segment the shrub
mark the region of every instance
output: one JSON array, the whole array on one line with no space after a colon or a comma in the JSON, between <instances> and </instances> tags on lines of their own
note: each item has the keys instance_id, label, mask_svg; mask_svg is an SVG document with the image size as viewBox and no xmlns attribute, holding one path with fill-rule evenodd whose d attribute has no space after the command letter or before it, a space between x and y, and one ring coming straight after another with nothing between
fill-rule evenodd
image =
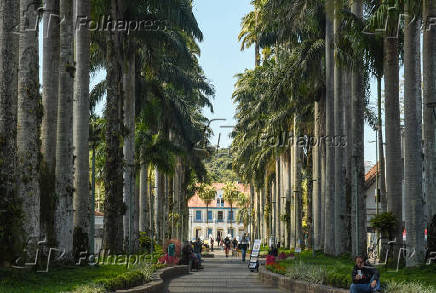
<instances>
[{"instance_id":1,"label":"shrub","mask_svg":"<svg viewBox=\"0 0 436 293\"><path fill-rule=\"evenodd\" d=\"M343 274L332 271L327 271L326 273L326 277L325 284L340 288L349 288L351 284L351 278L349 275L345 276Z\"/></svg>"},{"instance_id":2,"label":"shrub","mask_svg":"<svg viewBox=\"0 0 436 293\"><path fill-rule=\"evenodd\" d=\"M415 282L408 283L400 282L388 281L386 284L385 293L418 293L416 292L423 293L436 293L436 289L422 285L421 283Z\"/></svg>"},{"instance_id":3,"label":"shrub","mask_svg":"<svg viewBox=\"0 0 436 293\"><path fill-rule=\"evenodd\" d=\"M380 232L383 236L383 237L387 237L392 240L392 236L395 231L395 227L396 227L398 222L396 216L394 215L390 212L386 212L375 216L371 218L370 223L373 228Z\"/></svg>"},{"instance_id":4,"label":"shrub","mask_svg":"<svg viewBox=\"0 0 436 293\"><path fill-rule=\"evenodd\" d=\"M269 265L267 265L267 269L275 273L284 275L286 272L286 268L282 265L279 263L273 263Z\"/></svg>"},{"instance_id":5,"label":"shrub","mask_svg":"<svg viewBox=\"0 0 436 293\"><path fill-rule=\"evenodd\" d=\"M302 262L298 262L288 268L286 275L292 279L300 280L308 282L314 284L325 284L327 279L327 271L322 266L306 264Z\"/></svg>"},{"instance_id":6,"label":"shrub","mask_svg":"<svg viewBox=\"0 0 436 293\"><path fill-rule=\"evenodd\" d=\"M74 290L69 293L103 293L107 291L102 287L97 285L96 285L85 285L77 287L75 290Z\"/></svg>"},{"instance_id":7,"label":"shrub","mask_svg":"<svg viewBox=\"0 0 436 293\"><path fill-rule=\"evenodd\" d=\"M266 260L266 265L269 265L275 263L275 257L271 255L267 255Z\"/></svg>"}]
</instances>

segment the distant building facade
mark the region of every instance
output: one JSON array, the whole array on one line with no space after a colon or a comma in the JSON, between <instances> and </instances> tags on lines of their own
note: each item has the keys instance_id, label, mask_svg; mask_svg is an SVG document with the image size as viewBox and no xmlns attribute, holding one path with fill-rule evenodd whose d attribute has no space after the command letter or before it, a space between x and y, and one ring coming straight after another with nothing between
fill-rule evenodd
<instances>
[{"instance_id":1,"label":"distant building facade","mask_svg":"<svg viewBox=\"0 0 436 293\"><path fill-rule=\"evenodd\" d=\"M208 240L211 236L215 239L219 236L222 238L229 234L233 237L239 237L248 230L243 224L236 221L236 217L239 209L238 204L234 202L232 210L228 202L224 201L224 191L223 189L225 184L221 183L215 183L211 185L216 189L216 198L211 203L207 209L205 204L196 194L188 201L189 217L189 232L191 240L198 238L204 240ZM237 184L238 188L240 192L249 193L249 187L242 184Z\"/></svg>"}]
</instances>

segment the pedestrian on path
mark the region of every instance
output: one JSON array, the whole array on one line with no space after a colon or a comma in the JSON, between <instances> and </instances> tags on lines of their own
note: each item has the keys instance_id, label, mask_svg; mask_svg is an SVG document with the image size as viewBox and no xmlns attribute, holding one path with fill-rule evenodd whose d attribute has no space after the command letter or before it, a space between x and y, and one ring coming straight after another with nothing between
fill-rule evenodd
<instances>
[{"instance_id":1,"label":"pedestrian on path","mask_svg":"<svg viewBox=\"0 0 436 293\"><path fill-rule=\"evenodd\" d=\"M246 251L247 251L249 245L249 241L247 236L246 233L244 233L241 240L240 246L242 253L242 261L245 262L246 255Z\"/></svg>"},{"instance_id":2,"label":"pedestrian on path","mask_svg":"<svg viewBox=\"0 0 436 293\"><path fill-rule=\"evenodd\" d=\"M226 259L228 256L231 244L231 242L229 236L227 236L224 240L225 249Z\"/></svg>"},{"instance_id":3,"label":"pedestrian on path","mask_svg":"<svg viewBox=\"0 0 436 293\"><path fill-rule=\"evenodd\" d=\"M235 236L232 241L233 249L237 249L238 247L238 242Z\"/></svg>"},{"instance_id":4,"label":"pedestrian on path","mask_svg":"<svg viewBox=\"0 0 436 293\"><path fill-rule=\"evenodd\" d=\"M211 248L212 253L214 250L214 241L213 237L210 238Z\"/></svg>"}]
</instances>

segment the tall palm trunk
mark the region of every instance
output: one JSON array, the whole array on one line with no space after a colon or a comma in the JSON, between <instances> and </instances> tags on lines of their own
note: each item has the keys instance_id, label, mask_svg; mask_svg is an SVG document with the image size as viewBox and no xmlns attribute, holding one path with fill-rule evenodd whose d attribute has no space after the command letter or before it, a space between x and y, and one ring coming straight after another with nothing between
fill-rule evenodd
<instances>
[{"instance_id":1,"label":"tall palm trunk","mask_svg":"<svg viewBox=\"0 0 436 293\"><path fill-rule=\"evenodd\" d=\"M249 226L250 243L253 243L254 237L255 224L254 222L255 218L253 214L254 210L255 188L253 180L250 184L250 204L249 206L250 210L248 214L249 216L249 222L250 228Z\"/></svg>"},{"instance_id":2,"label":"tall palm trunk","mask_svg":"<svg viewBox=\"0 0 436 293\"><path fill-rule=\"evenodd\" d=\"M424 184L424 188L428 210L428 224L436 214L436 127L436 85L434 81L436 78L436 30L434 26L430 24L431 16L436 16L436 5L435 1L427 0L423 1L424 8L423 17L424 21L423 52L423 95L424 111L423 115L424 121L423 129L424 137L425 179ZM430 108L431 103L434 105Z\"/></svg>"},{"instance_id":3,"label":"tall palm trunk","mask_svg":"<svg viewBox=\"0 0 436 293\"><path fill-rule=\"evenodd\" d=\"M345 187L344 156L344 148L342 145L342 139L344 135L344 119L343 78L343 70L339 64L339 60L335 60L334 71L334 140L335 152L334 156L335 160L334 167L335 167L334 176L335 191L334 202L335 248L335 254L340 255L345 252L346 240L347 236L345 226L346 203L345 199ZM335 43L335 57L338 53L338 47L341 19L340 13L342 6L339 2L343 0L337 0L335 4L334 33Z\"/></svg>"},{"instance_id":4,"label":"tall palm trunk","mask_svg":"<svg viewBox=\"0 0 436 293\"><path fill-rule=\"evenodd\" d=\"M156 240L160 240L162 236L161 233L162 229L162 214L163 190L163 177L160 171L156 168L155 171L155 185L154 210L154 227L155 233L154 233Z\"/></svg>"},{"instance_id":5,"label":"tall palm trunk","mask_svg":"<svg viewBox=\"0 0 436 293\"><path fill-rule=\"evenodd\" d=\"M139 208L139 232L149 232L150 223L149 218L149 212L148 191L149 185L148 176L148 170L146 162L144 160L144 154L141 154L140 175Z\"/></svg>"},{"instance_id":6,"label":"tall palm trunk","mask_svg":"<svg viewBox=\"0 0 436 293\"><path fill-rule=\"evenodd\" d=\"M280 155L278 155L276 159L276 170L275 191L275 231L275 235L276 241L280 241L281 237L280 218L281 204L280 206L281 196L281 174L282 172L280 164Z\"/></svg>"},{"instance_id":7,"label":"tall palm trunk","mask_svg":"<svg viewBox=\"0 0 436 293\"><path fill-rule=\"evenodd\" d=\"M360 63L357 68L353 70L352 77L352 142L353 146L352 153L352 255L364 255L366 252L366 202L364 188L364 114L364 100L363 77L362 67ZM352 8L352 13L362 19L362 1L353 1Z\"/></svg>"},{"instance_id":8,"label":"tall palm trunk","mask_svg":"<svg viewBox=\"0 0 436 293\"><path fill-rule=\"evenodd\" d=\"M384 145L383 140L382 117L382 104L381 81L381 77L377 78L378 106L378 121L377 125L378 135L377 141L378 145L379 160L378 165L379 163L379 172L378 176L379 188L380 189L379 194L380 208L381 212L386 212L387 210L386 188L385 179L385 166Z\"/></svg>"},{"instance_id":9,"label":"tall palm trunk","mask_svg":"<svg viewBox=\"0 0 436 293\"><path fill-rule=\"evenodd\" d=\"M295 178L294 176L295 172L295 168L294 164L295 160L295 152L294 154L295 143L293 142L290 147L290 170L291 168L290 175L291 187L290 202L291 200L290 209L290 248L295 248L296 246L296 236L295 231L296 227L295 222L296 224L295 217L295 204L296 200L295 199L296 191ZM294 139L296 139L296 135L294 133Z\"/></svg>"},{"instance_id":10,"label":"tall palm trunk","mask_svg":"<svg viewBox=\"0 0 436 293\"><path fill-rule=\"evenodd\" d=\"M321 246L321 206L321 184L320 151L320 143L319 145L320 136L321 118L319 106L320 107L318 100L317 102L316 100L314 110L314 135L316 142L313 147L312 156L312 168L313 192L312 194L313 198L312 202L313 212L313 219L314 227L313 225L314 248L315 250L319 250Z\"/></svg>"},{"instance_id":11,"label":"tall palm trunk","mask_svg":"<svg viewBox=\"0 0 436 293\"><path fill-rule=\"evenodd\" d=\"M122 150L120 141L121 131L121 116L123 96L122 75L122 67L120 63L122 55L122 36L120 32L107 34L106 44L107 82L108 85L106 102L105 117L107 122L105 138L106 140L106 161L104 173L105 189L104 236L104 249L110 249L114 254L123 251L123 216L124 212L123 203ZM122 0L111 0L111 4L110 11L112 19L122 19Z\"/></svg>"},{"instance_id":12,"label":"tall palm trunk","mask_svg":"<svg viewBox=\"0 0 436 293\"><path fill-rule=\"evenodd\" d=\"M297 126L297 118L298 117L294 116L294 128L295 142L293 150L294 152L294 164L293 168L294 180L294 191L295 195L294 199L295 219L294 217L295 225L295 238L296 246L301 248L304 240L303 238L302 223L302 171L301 152L301 148L298 142L299 132Z\"/></svg>"},{"instance_id":13,"label":"tall palm trunk","mask_svg":"<svg viewBox=\"0 0 436 293\"><path fill-rule=\"evenodd\" d=\"M133 248L134 229L134 199L135 169L134 165L135 157L135 143L134 139L135 135L135 51L132 42L129 41L123 68L124 113L124 126L126 127L127 133L124 139L123 152L126 165L123 172L124 181L123 184L123 194L124 200L127 210L123 218L124 226L124 237L127 249L130 253Z\"/></svg>"},{"instance_id":14,"label":"tall palm trunk","mask_svg":"<svg viewBox=\"0 0 436 293\"><path fill-rule=\"evenodd\" d=\"M334 31L333 27L334 5L334 0L328 0L326 3L326 135L329 141L326 144L326 182L325 205L325 241L324 252L331 255L335 255L335 206L334 201L335 189L334 191L335 181L334 175L335 171L335 163L334 158L335 152L333 140L334 134L334 74Z\"/></svg>"},{"instance_id":15,"label":"tall palm trunk","mask_svg":"<svg viewBox=\"0 0 436 293\"><path fill-rule=\"evenodd\" d=\"M345 186L345 206L346 204L345 213L345 223L346 243L346 251L352 251L351 236L351 213L352 205L351 201L352 195L351 197L352 191L351 193L352 186L351 182L352 149L352 127L351 102L352 75L351 70L345 69L343 77L344 81L343 87L344 111L344 117L343 115L344 123L344 139L340 142L342 142L344 146L344 150Z\"/></svg>"},{"instance_id":16,"label":"tall palm trunk","mask_svg":"<svg viewBox=\"0 0 436 293\"><path fill-rule=\"evenodd\" d=\"M59 21L59 0L48 0L44 2L45 10L43 17L43 40L42 97L42 101L44 112L41 127L41 151L42 155L41 170L41 203L41 207L40 211L41 215L41 229L47 236L50 244L54 244L54 223L55 185L56 149L56 143L59 79L59 52L60 48Z\"/></svg>"},{"instance_id":17,"label":"tall palm trunk","mask_svg":"<svg viewBox=\"0 0 436 293\"><path fill-rule=\"evenodd\" d=\"M72 1L65 0L61 0L60 5L60 16L63 20L60 27L60 49L59 88L58 121L57 130L56 157L56 192L57 198L55 216L55 228L56 240L59 246L65 249L66 260L72 257L73 241L73 158L73 88L75 71L73 53L73 8Z\"/></svg>"},{"instance_id":18,"label":"tall palm trunk","mask_svg":"<svg viewBox=\"0 0 436 293\"><path fill-rule=\"evenodd\" d=\"M385 78L384 82L385 86L385 123L386 147L386 186L387 210L396 216L398 223L393 236L400 245L402 242L402 182L403 166L401 158L401 141L400 118L399 95L399 60L398 39L386 36L384 40L384 74Z\"/></svg>"},{"instance_id":19,"label":"tall palm trunk","mask_svg":"<svg viewBox=\"0 0 436 293\"><path fill-rule=\"evenodd\" d=\"M89 102L90 46L90 33L88 29L82 28L78 29L78 23L75 24L75 55L77 70L74 86L73 117L73 141L75 161L74 174L74 196L73 200L74 214L74 235L75 251L84 251L88 247L90 239L94 237L90 232L90 217L94 217L94 211L89 212L89 118ZM90 17L90 0L75 0L77 18L74 22L83 17Z\"/></svg>"},{"instance_id":20,"label":"tall palm trunk","mask_svg":"<svg viewBox=\"0 0 436 293\"><path fill-rule=\"evenodd\" d=\"M419 51L420 49L420 20L411 16L412 11L411 7L411 3L406 1L405 7L406 23L404 44L405 100L405 133L404 156L405 201L411 206L405 210L406 238L406 246L413 254L406 259L406 266L415 266L424 262L425 251L424 234L424 215L422 189L422 173L421 144L419 132L421 122L417 110L417 103L420 99L421 92L417 80L417 71L420 67Z\"/></svg>"},{"instance_id":21,"label":"tall palm trunk","mask_svg":"<svg viewBox=\"0 0 436 293\"><path fill-rule=\"evenodd\" d=\"M325 201L326 189L326 141L323 139L319 141L320 155L320 178L321 206L320 210L321 210L320 214L321 220L320 218L321 223L320 232L320 249L324 249L325 239L325 214L326 208L325 210L326 200ZM326 131L326 123L325 125L326 117L326 99L323 95L319 103L320 120L321 122L320 133L321 137L325 137Z\"/></svg>"},{"instance_id":22,"label":"tall palm trunk","mask_svg":"<svg viewBox=\"0 0 436 293\"><path fill-rule=\"evenodd\" d=\"M36 3L32 0L20 0L20 17L19 50L18 93L17 116L17 138L18 180L17 184L18 188L18 195L22 203L24 234L25 238L40 236L40 191L38 179L39 172L38 155L40 147L38 125L39 106L38 51L38 37L37 32L30 29L36 24L37 18L33 12L37 10Z\"/></svg>"},{"instance_id":23,"label":"tall palm trunk","mask_svg":"<svg viewBox=\"0 0 436 293\"><path fill-rule=\"evenodd\" d=\"M0 165L0 194L2 195L0 199L0 221L3 227L2 235L0 239L0 245L2 252L2 256L0 256L0 265L6 260L12 261L20 252L22 241L17 235L22 235L19 218L20 216L20 210L17 195L16 177L17 155L17 88L18 77L17 75L18 63L18 35L11 29L16 27L19 21L19 2L15 0L0 1L0 156L1 160Z\"/></svg>"}]
</instances>

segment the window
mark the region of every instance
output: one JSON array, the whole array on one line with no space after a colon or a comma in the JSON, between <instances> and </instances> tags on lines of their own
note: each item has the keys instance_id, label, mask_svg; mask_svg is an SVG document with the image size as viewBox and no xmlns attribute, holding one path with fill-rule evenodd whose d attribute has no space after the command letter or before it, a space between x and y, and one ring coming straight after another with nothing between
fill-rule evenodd
<instances>
[{"instance_id":1,"label":"window","mask_svg":"<svg viewBox=\"0 0 436 293\"><path fill-rule=\"evenodd\" d=\"M212 235L213 231L212 233L212 228L208 228L208 232L207 237L208 237L212 236L213 238L213 233Z\"/></svg>"},{"instance_id":2,"label":"window","mask_svg":"<svg viewBox=\"0 0 436 293\"><path fill-rule=\"evenodd\" d=\"M197 210L199 211L196 211L196 215L195 220L197 221L201 221L201 211Z\"/></svg>"},{"instance_id":3,"label":"window","mask_svg":"<svg viewBox=\"0 0 436 293\"><path fill-rule=\"evenodd\" d=\"M229 221L233 221L234 219L233 214L235 213L233 211L229 211L228 214L228 219Z\"/></svg>"},{"instance_id":4,"label":"window","mask_svg":"<svg viewBox=\"0 0 436 293\"><path fill-rule=\"evenodd\" d=\"M224 207L223 191L222 190L218 190L217 193L217 207Z\"/></svg>"},{"instance_id":5,"label":"window","mask_svg":"<svg viewBox=\"0 0 436 293\"><path fill-rule=\"evenodd\" d=\"M222 222L224 217L223 215L223 211L218 211L218 222Z\"/></svg>"},{"instance_id":6,"label":"window","mask_svg":"<svg viewBox=\"0 0 436 293\"><path fill-rule=\"evenodd\" d=\"M228 234L232 235L231 236L232 239L234 236L234 229L233 228L229 228L228 230Z\"/></svg>"},{"instance_id":7,"label":"window","mask_svg":"<svg viewBox=\"0 0 436 293\"><path fill-rule=\"evenodd\" d=\"M213 217L212 216L212 211L208 211L208 220L211 221Z\"/></svg>"}]
</instances>

